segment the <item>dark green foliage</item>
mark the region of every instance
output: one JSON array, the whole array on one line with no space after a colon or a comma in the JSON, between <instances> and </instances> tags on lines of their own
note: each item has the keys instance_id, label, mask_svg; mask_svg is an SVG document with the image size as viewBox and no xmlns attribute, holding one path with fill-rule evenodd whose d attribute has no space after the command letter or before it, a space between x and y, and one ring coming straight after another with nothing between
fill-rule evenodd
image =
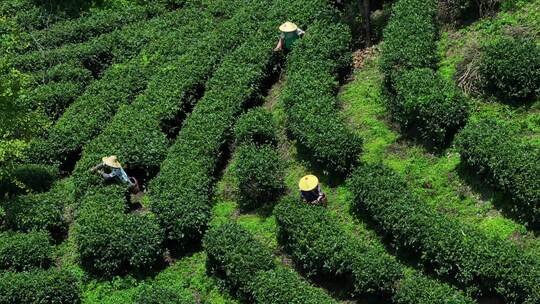
<instances>
[{"instance_id":1,"label":"dark green foliage","mask_svg":"<svg viewBox=\"0 0 540 304\"><path fill-rule=\"evenodd\" d=\"M395 293L392 299L395 304L409 304L413 303L418 304L431 304L435 303L442 304L470 304L477 303L466 297L448 285L429 279L424 276L419 275L415 273L406 274L404 279L399 282Z\"/></svg>"},{"instance_id":2,"label":"dark green foliage","mask_svg":"<svg viewBox=\"0 0 540 304\"><path fill-rule=\"evenodd\" d=\"M252 36L229 56L206 84L206 94L197 104L190 116L186 119L174 145L170 148L158 176L152 181L150 196L152 203L152 209L156 214L162 226L167 232L167 238L175 241L183 246L200 239L210 217L210 195L212 191L214 179L212 175L221 157L221 149L226 137L243 105L257 90L266 72L266 68L271 59L272 42L267 34Z\"/></svg>"},{"instance_id":3,"label":"dark green foliage","mask_svg":"<svg viewBox=\"0 0 540 304\"><path fill-rule=\"evenodd\" d=\"M0 274L0 304L77 304L81 302L81 293L79 280L72 274L66 271L52 269L47 271L39 270L28 272L22 272L18 273L12 272L7 272Z\"/></svg>"},{"instance_id":4,"label":"dark green foliage","mask_svg":"<svg viewBox=\"0 0 540 304\"><path fill-rule=\"evenodd\" d=\"M78 18L58 22L45 29L34 31L22 36L19 49L25 51L42 50L57 47L69 43L79 43L102 34L110 32L127 24L151 18L164 13L164 7L157 5L147 5L143 6L132 6L122 9L97 10L96 12L88 13Z\"/></svg>"},{"instance_id":5,"label":"dark green foliage","mask_svg":"<svg viewBox=\"0 0 540 304\"><path fill-rule=\"evenodd\" d=\"M532 145L520 142L515 133L507 123L490 118L470 122L458 135L456 143L460 151L462 160L483 175L488 177L491 182L497 187L510 195L515 206L515 210L525 222L534 227L538 227L540 220L540 149Z\"/></svg>"},{"instance_id":6,"label":"dark green foliage","mask_svg":"<svg viewBox=\"0 0 540 304\"><path fill-rule=\"evenodd\" d=\"M17 233L13 232L0 233L0 270L8 270L23 271L41 267L45 268L49 266L51 262L51 257L53 248L50 242L50 238L48 234L43 232Z\"/></svg>"},{"instance_id":7,"label":"dark green foliage","mask_svg":"<svg viewBox=\"0 0 540 304\"><path fill-rule=\"evenodd\" d=\"M208 256L207 263L207 268L209 272L224 280L231 291L241 297L247 297L249 293L249 289L251 282L256 278L256 272L269 270L274 268L273 258L271 252L255 239L251 234L236 223L226 223L216 228L210 229L204 237L204 248Z\"/></svg>"},{"instance_id":8,"label":"dark green foliage","mask_svg":"<svg viewBox=\"0 0 540 304\"><path fill-rule=\"evenodd\" d=\"M540 265L533 257L520 250L516 245L504 240L489 238L473 227L465 223L434 211L409 190L404 180L390 169L380 166L366 166L358 168L349 180L349 187L354 195L353 209L356 213L369 215L385 234L392 237L397 249L418 256L420 260L441 276L453 279L458 286L465 288L478 288L479 292L495 293L501 296L509 303L538 303L540 299Z\"/></svg>"},{"instance_id":9,"label":"dark green foliage","mask_svg":"<svg viewBox=\"0 0 540 304\"><path fill-rule=\"evenodd\" d=\"M405 267L382 249L359 238L354 238L346 233L337 221L325 208L305 204L296 199L289 199L279 204L274 211L279 226L278 237L279 241L292 256L296 265L301 267L309 275L330 275L336 277L344 277L352 283L356 295L372 294L379 295L392 295L403 303L417 304L446 303L473 304L472 300L449 286L445 284L417 275L419 279L416 285L409 282L404 273ZM419 295L411 299L410 294Z\"/></svg>"},{"instance_id":10,"label":"dark green foliage","mask_svg":"<svg viewBox=\"0 0 540 304\"><path fill-rule=\"evenodd\" d=\"M42 192L47 191L58 177L58 168L54 166L34 164L21 164L16 166L7 172L8 176L0 180L0 196L10 196L28 192Z\"/></svg>"},{"instance_id":11,"label":"dark green foliage","mask_svg":"<svg viewBox=\"0 0 540 304\"><path fill-rule=\"evenodd\" d=\"M337 102L335 96L337 86L336 75L339 70L349 64L348 49L350 41L350 33L345 26L338 24L330 24L323 22L316 22L310 26L304 38L297 42L287 61L287 81L281 95L285 108L288 129L303 147L307 149L314 160L323 165L325 169L335 172L346 172L354 165L361 150L362 141L346 125L343 119L339 116Z\"/></svg>"},{"instance_id":12,"label":"dark green foliage","mask_svg":"<svg viewBox=\"0 0 540 304\"><path fill-rule=\"evenodd\" d=\"M154 216L150 214L125 214L124 192L119 190L120 186L111 186L100 189L97 193L88 196L81 202L82 206L76 219L73 234L80 256L82 266L90 272L99 276L107 277L117 274L122 274L131 270L144 270L154 265L161 256L162 232Z\"/></svg>"},{"instance_id":13,"label":"dark green foliage","mask_svg":"<svg viewBox=\"0 0 540 304\"><path fill-rule=\"evenodd\" d=\"M356 293L361 294L372 292L389 292L394 284L401 276L402 266L398 264L394 258L385 253L370 246L351 239L331 216L324 207L308 206L297 199L288 199L278 205L274 210L279 228L279 240L287 252L291 254L295 262L299 266L309 275L316 275L327 274L335 276L345 276L353 282Z\"/></svg>"},{"instance_id":14,"label":"dark green foliage","mask_svg":"<svg viewBox=\"0 0 540 304\"><path fill-rule=\"evenodd\" d=\"M263 108L255 108L250 110L241 116L236 123L234 130L236 142L237 146L244 144L248 144L252 143L258 145L266 144L271 145L277 145L277 127L271 113L267 110Z\"/></svg>"},{"instance_id":15,"label":"dark green foliage","mask_svg":"<svg viewBox=\"0 0 540 304\"><path fill-rule=\"evenodd\" d=\"M259 207L265 203L275 201L284 189L284 164L278 152L274 147L267 145L257 146L253 144L239 146L236 151L233 171L235 176L239 193L239 204L242 209L250 209Z\"/></svg>"},{"instance_id":16,"label":"dark green foliage","mask_svg":"<svg viewBox=\"0 0 540 304\"><path fill-rule=\"evenodd\" d=\"M135 304L195 304L196 302L192 294L186 293L179 294L179 292L169 287L165 287L157 285L144 285L141 290L135 301Z\"/></svg>"},{"instance_id":17,"label":"dark green foliage","mask_svg":"<svg viewBox=\"0 0 540 304\"><path fill-rule=\"evenodd\" d=\"M6 214L6 224L10 229L27 232L34 230L48 230L54 236L61 236L66 232L67 224L64 219L64 206L70 199L70 194L68 189L63 184L59 183L54 186L52 190L44 193L19 196L14 199L3 204Z\"/></svg>"},{"instance_id":18,"label":"dark green foliage","mask_svg":"<svg viewBox=\"0 0 540 304\"><path fill-rule=\"evenodd\" d=\"M68 82L52 82L38 87L25 96L24 101L29 107L41 109L50 117L54 120L58 118L63 112L84 90L86 83L82 82L74 82L70 81Z\"/></svg>"},{"instance_id":19,"label":"dark green foliage","mask_svg":"<svg viewBox=\"0 0 540 304\"><path fill-rule=\"evenodd\" d=\"M439 147L447 144L455 133L465 122L468 117L468 104L462 93L450 82L442 78L435 70L438 61L436 15L437 1L433 0L426 1L420 0L400 0L395 3L392 16L384 32L384 41L380 63L380 67L385 77L386 100L395 119L407 130L414 126L422 139L431 146Z\"/></svg>"},{"instance_id":20,"label":"dark green foliage","mask_svg":"<svg viewBox=\"0 0 540 304\"><path fill-rule=\"evenodd\" d=\"M67 82L84 83L88 83L93 79L91 72L87 69L83 67L80 63L74 62L63 62L52 67L37 71L31 74L31 80L34 85L41 85L46 84L50 82Z\"/></svg>"},{"instance_id":21,"label":"dark green foliage","mask_svg":"<svg viewBox=\"0 0 540 304\"><path fill-rule=\"evenodd\" d=\"M482 54L480 66L480 71L487 84L487 90L506 99L519 98L529 98L540 92L540 48L534 39L528 38L518 38L502 37L490 42L482 48Z\"/></svg>"},{"instance_id":22,"label":"dark green foliage","mask_svg":"<svg viewBox=\"0 0 540 304\"><path fill-rule=\"evenodd\" d=\"M435 145L441 145L447 142L458 129L465 124L468 116L468 104L467 100L463 94L453 83L443 78L436 72L430 69L425 68L423 69L413 69L405 71L396 77L395 86L395 96L389 100L389 106L395 119L405 128L414 128L418 131L421 138Z\"/></svg>"},{"instance_id":23,"label":"dark green foliage","mask_svg":"<svg viewBox=\"0 0 540 304\"><path fill-rule=\"evenodd\" d=\"M436 13L437 1L433 0L398 0L393 6L392 15L389 22L384 31L384 42L382 46L382 55L380 61L380 66L385 78L387 85L392 85L392 78L397 75L400 71L413 68L436 68L438 59L437 54L437 31L435 19Z\"/></svg>"},{"instance_id":24,"label":"dark green foliage","mask_svg":"<svg viewBox=\"0 0 540 304\"><path fill-rule=\"evenodd\" d=\"M337 302L320 289L314 288L293 271L282 267L271 270L258 272L250 287L253 297L254 303L265 304L329 304Z\"/></svg>"}]
</instances>

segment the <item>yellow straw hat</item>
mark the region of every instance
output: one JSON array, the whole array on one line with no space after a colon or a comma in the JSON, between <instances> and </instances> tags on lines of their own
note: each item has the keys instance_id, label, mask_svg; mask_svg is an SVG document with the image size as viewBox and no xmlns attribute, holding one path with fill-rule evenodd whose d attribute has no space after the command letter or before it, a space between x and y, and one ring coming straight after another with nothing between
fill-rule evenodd
<instances>
[{"instance_id":1,"label":"yellow straw hat","mask_svg":"<svg viewBox=\"0 0 540 304\"><path fill-rule=\"evenodd\" d=\"M115 155L111 155L113 156L104 157L102 158L102 162L108 166L114 168L120 168L122 167L120 163Z\"/></svg>"},{"instance_id":2,"label":"yellow straw hat","mask_svg":"<svg viewBox=\"0 0 540 304\"><path fill-rule=\"evenodd\" d=\"M310 191L316 188L319 182L317 177L313 175L307 175L303 177L302 177L299 182L298 184L301 191Z\"/></svg>"},{"instance_id":3,"label":"yellow straw hat","mask_svg":"<svg viewBox=\"0 0 540 304\"><path fill-rule=\"evenodd\" d=\"M293 32L297 30L298 28L296 24L288 21L284 23L279 27L279 30L282 32Z\"/></svg>"}]
</instances>

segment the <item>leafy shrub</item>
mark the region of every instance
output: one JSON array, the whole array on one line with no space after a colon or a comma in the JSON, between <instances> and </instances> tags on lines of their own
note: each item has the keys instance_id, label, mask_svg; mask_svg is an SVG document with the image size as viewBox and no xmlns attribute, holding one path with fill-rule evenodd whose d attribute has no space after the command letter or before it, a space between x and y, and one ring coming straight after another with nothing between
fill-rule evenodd
<instances>
[{"instance_id":1,"label":"leafy shrub","mask_svg":"<svg viewBox=\"0 0 540 304\"><path fill-rule=\"evenodd\" d=\"M205 96L199 101L191 114L185 121L176 141L169 150L166 158L161 167L160 173L152 182L150 195L153 210L167 233L167 238L178 243L180 247L187 246L192 242L200 240L210 217L210 195L214 180L213 175L221 155L221 148L236 117L242 109L243 104L256 94L272 57L270 35L267 33L253 36L228 56L207 83Z\"/></svg>"},{"instance_id":2,"label":"leafy shrub","mask_svg":"<svg viewBox=\"0 0 540 304\"><path fill-rule=\"evenodd\" d=\"M319 275L345 276L354 283L355 292L361 294L370 291L390 291L394 282L398 280L401 275L401 267L392 257L364 244L354 241L345 234L343 230L324 208L309 206L296 199L288 199L278 205L274 210L279 228L278 233L278 239L288 253L290 253L296 264L302 268L308 276Z\"/></svg>"},{"instance_id":3,"label":"leafy shrub","mask_svg":"<svg viewBox=\"0 0 540 304\"><path fill-rule=\"evenodd\" d=\"M21 164L16 166L8 172L9 177L0 180L0 195L3 196L7 195L10 196L27 192L42 192L47 191L58 177L58 168L54 166L35 164Z\"/></svg>"},{"instance_id":4,"label":"leafy shrub","mask_svg":"<svg viewBox=\"0 0 540 304\"><path fill-rule=\"evenodd\" d=\"M539 92L540 88L540 48L533 39L501 37L489 43L483 47L480 68L481 73L487 82L487 90L500 96L507 99L514 98L527 98L532 96Z\"/></svg>"},{"instance_id":5,"label":"leafy shrub","mask_svg":"<svg viewBox=\"0 0 540 304\"><path fill-rule=\"evenodd\" d=\"M46 268L50 265L53 247L50 243L50 238L48 234L44 232L16 233L11 232L0 233L0 270L10 270L23 271L40 267Z\"/></svg>"},{"instance_id":6,"label":"leafy shrub","mask_svg":"<svg viewBox=\"0 0 540 304\"><path fill-rule=\"evenodd\" d=\"M381 248L367 242L349 236L325 208L305 204L293 199L282 202L274 210L278 224L278 239L287 252L291 253L296 265L301 266L308 275L330 275L334 277L343 277L352 282L355 294L360 295L373 293L378 294L391 294L402 303L428 304L435 303L445 303L451 298L453 303L473 304L472 300L448 285L429 279L417 274L418 280L417 284L412 284L404 275L405 267L398 262ZM418 296L411 298L410 293Z\"/></svg>"},{"instance_id":7,"label":"leafy shrub","mask_svg":"<svg viewBox=\"0 0 540 304\"><path fill-rule=\"evenodd\" d=\"M436 212L423 202L408 189L404 180L391 170L380 165L374 166L367 165L358 168L349 180L349 189L354 193L353 211L358 214L368 214L386 235L392 237L398 249L405 251L418 257L425 264L430 266L439 275L453 279L458 286L464 288L478 288L479 292L494 293L500 295L510 303L537 303L540 299L540 290L536 287L540 286L540 265L533 257L526 254L515 245L507 241L489 238L470 225Z\"/></svg>"},{"instance_id":8,"label":"leafy shrub","mask_svg":"<svg viewBox=\"0 0 540 304\"><path fill-rule=\"evenodd\" d=\"M41 85L46 84L52 82L67 82L84 83L88 83L93 79L91 72L87 69L83 67L80 63L67 61L69 62L63 62L54 66L37 71L30 74L31 78L31 84L37 85Z\"/></svg>"},{"instance_id":9,"label":"leafy shrub","mask_svg":"<svg viewBox=\"0 0 540 304\"><path fill-rule=\"evenodd\" d=\"M226 223L216 228L210 229L204 237L203 244L208 257L207 262L207 269L216 276L224 280L231 291L241 297L246 297L249 293L249 286L254 279L257 271L263 271L275 268L271 252L267 249L248 232L236 223Z\"/></svg>"},{"instance_id":10,"label":"leafy shrub","mask_svg":"<svg viewBox=\"0 0 540 304\"><path fill-rule=\"evenodd\" d=\"M347 128L344 121L339 115L335 95L337 84L335 77L339 70L349 64L350 59L347 55L350 38L350 33L344 26L337 24L330 24L323 22L315 22L309 29L309 34L295 44L294 49L287 59L287 82L283 89L281 97L284 104L287 121L287 128L298 141L302 147L308 150L315 161L321 164L329 171L343 173L348 171L356 162L361 149L362 142L360 138Z\"/></svg>"},{"instance_id":11,"label":"leafy shrub","mask_svg":"<svg viewBox=\"0 0 540 304\"><path fill-rule=\"evenodd\" d=\"M20 196L11 201L8 201L3 205L6 212L6 224L10 229L27 232L34 230L48 230L54 236L61 236L67 231L67 225L64 219L64 208L65 204L69 199L70 194L68 189L61 183L57 183L50 192Z\"/></svg>"},{"instance_id":12,"label":"leafy shrub","mask_svg":"<svg viewBox=\"0 0 540 304\"><path fill-rule=\"evenodd\" d=\"M407 272L403 279L398 284L396 292L392 299L394 303L399 304L413 303L424 304L434 303L449 304L456 304L460 303L467 304L472 304L476 302L460 293L450 286L451 285L444 284L413 272Z\"/></svg>"},{"instance_id":13,"label":"leafy shrub","mask_svg":"<svg viewBox=\"0 0 540 304\"><path fill-rule=\"evenodd\" d=\"M81 202L82 206L75 222L73 234L80 256L82 266L90 272L96 275L107 277L117 274L122 274L131 270L145 270L154 265L161 255L162 232L155 218L149 214L125 214L124 192L119 190L120 186L103 187L100 192L88 196Z\"/></svg>"},{"instance_id":14,"label":"leafy shrub","mask_svg":"<svg viewBox=\"0 0 540 304\"><path fill-rule=\"evenodd\" d=\"M395 90L395 97L390 99L390 107L394 117L406 128L416 127L422 138L436 145L440 145L446 143L451 137L466 121L468 117L468 103L464 95L449 81L444 79L435 71L428 69L411 69L400 74L396 79L394 88Z\"/></svg>"},{"instance_id":15,"label":"leafy shrub","mask_svg":"<svg viewBox=\"0 0 540 304\"><path fill-rule=\"evenodd\" d=\"M71 81L67 82L52 82L38 87L32 91L24 98L24 102L28 107L42 109L47 115L53 119L57 119L63 112L84 90L86 83L82 82L74 82Z\"/></svg>"},{"instance_id":16,"label":"leafy shrub","mask_svg":"<svg viewBox=\"0 0 540 304\"><path fill-rule=\"evenodd\" d=\"M250 110L241 116L236 123L234 130L236 142L237 146L244 144L252 144L261 145L265 144L272 145L277 145L277 136L276 132L277 128L276 124L270 112L263 108L255 108Z\"/></svg>"},{"instance_id":17,"label":"leafy shrub","mask_svg":"<svg viewBox=\"0 0 540 304\"><path fill-rule=\"evenodd\" d=\"M385 78L386 85L390 91L392 90L393 78L403 70L414 68L436 68L438 60L436 41L437 41L437 31L435 19L436 13L437 1L433 0L399 0L393 6L392 15L388 24L384 30L384 42L382 46L382 55L380 61L380 66Z\"/></svg>"},{"instance_id":18,"label":"leafy shrub","mask_svg":"<svg viewBox=\"0 0 540 304\"><path fill-rule=\"evenodd\" d=\"M72 274L66 271L52 269L47 271L39 270L28 272L5 272L0 275L0 304L77 304L81 302L81 298L80 281Z\"/></svg>"},{"instance_id":19,"label":"leafy shrub","mask_svg":"<svg viewBox=\"0 0 540 304\"><path fill-rule=\"evenodd\" d=\"M314 288L297 274L291 270L281 267L279 267L274 270L271 270L258 272L250 288L253 295L254 303L267 304L326 304L337 303L321 289Z\"/></svg>"},{"instance_id":20,"label":"leafy shrub","mask_svg":"<svg viewBox=\"0 0 540 304\"><path fill-rule=\"evenodd\" d=\"M164 287L157 285L144 285L141 290L135 301L135 304L195 304L196 302L191 294L186 293L179 295L179 292L168 287Z\"/></svg>"},{"instance_id":21,"label":"leafy shrub","mask_svg":"<svg viewBox=\"0 0 540 304\"><path fill-rule=\"evenodd\" d=\"M540 225L540 180L540 150L532 145L521 143L517 138L508 124L494 119L481 119L469 123L458 135L456 144L460 151L462 160L470 166L485 176L498 188L511 195L518 213L526 223L534 227Z\"/></svg>"},{"instance_id":22,"label":"leafy shrub","mask_svg":"<svg viewBox=\"0 0 540 304\"><path fill-rule=\"evenodd\" d=\"M86 14L78 18L58 22L47 28L42 30L37 30L21 36L19 51L27 51L40 50L58 47L64 44L71 43L79 43L134 22L151 18L164 13L164 7L157 5L147 5L143 6L127 6L120 10L98 10L94 12Z\"/></svg>"},{"instance_id":23,"label":"leafy shrub","mask_svg":"<svg viewBox=\"0 0 540 304\"><path fill-rule=\"evenodd\" d=\"M277 150L269 145L258 146L250 144L238 147L235 157L234 167L233 169L239 191L239 204L242 209L249 209L258 207L267 202L271 202L276 200L285 187L284 182L284 164Z\"/></svg>"}]
</instances>

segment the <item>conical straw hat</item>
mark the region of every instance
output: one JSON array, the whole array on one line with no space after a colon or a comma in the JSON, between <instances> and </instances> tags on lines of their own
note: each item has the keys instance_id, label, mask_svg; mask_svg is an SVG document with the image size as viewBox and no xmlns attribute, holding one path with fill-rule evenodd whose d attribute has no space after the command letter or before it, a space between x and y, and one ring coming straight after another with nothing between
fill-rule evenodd
<instances>
[{"instance_id":1,"label":"conical straw hat","mask_svg":"<svg viewBox=\"0 0 540 304\"><path fill-rule=\"evenodd\" d=\"M288 21L284 23L279 27L279 29L280 31L285 32L293 32L297 30L298 28L296 24Z\"/></svg>"},{"instance_id":2,"label":"conical straw hat","mask_svg":"<svg viewBox=\"0 0 540 304\"><path fill-rule=\"evenodd\" d=\"M317 177L313 175L306 175L300 179L299 184L298 184L301 191L310 191L316 188L319 182Z\"/></svg>"},{"instance_id":3,"label":"conical straw hat","mask_svg":"<svg viewBox=\"0 0 540 304\"><path fill-rule=\"evenodd\" d=\"M103 163L113 168L121 168L121 164L120 163L115 155L111 155L113 156L103 157L102 159Z\"/></svg>"}]
</instances>

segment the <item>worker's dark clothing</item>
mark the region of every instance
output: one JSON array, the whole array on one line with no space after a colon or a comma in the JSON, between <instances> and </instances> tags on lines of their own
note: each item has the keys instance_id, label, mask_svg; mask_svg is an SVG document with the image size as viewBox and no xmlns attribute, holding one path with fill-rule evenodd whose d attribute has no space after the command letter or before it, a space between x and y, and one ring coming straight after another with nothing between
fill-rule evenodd
<instances>
[{"instance_id":1,"label":"worker's dark clothing","mask_svg":"<svg viewBox=\"0 0 540 304\"><path fill-rule=\"evenodd\" d=\"M310 203L315 201L319 199L324 197L324 192L323 194L320 188L320 186L319 184L316 188L310 191L301 191L301 198L306 201Z\"/></svg>"},{"instance_id":2,"label":"worker's dark clothing","mask_svg":"<svg viewBox=\"0 0 540 304\"><path fill-rule=\"evenodd\" d=\"M126 183L130 185L131 186L135 185L134 184L130 179L125 171L121 168L113 168L103 163L102 163L97 166L96 165L96 170L100 170L100 173L103 178L107 181L112 181L110 180L116 179L117 181ZM111 172L109 173L104 172L103 170L109 168Z\"/></svg>"}]
</instances>

